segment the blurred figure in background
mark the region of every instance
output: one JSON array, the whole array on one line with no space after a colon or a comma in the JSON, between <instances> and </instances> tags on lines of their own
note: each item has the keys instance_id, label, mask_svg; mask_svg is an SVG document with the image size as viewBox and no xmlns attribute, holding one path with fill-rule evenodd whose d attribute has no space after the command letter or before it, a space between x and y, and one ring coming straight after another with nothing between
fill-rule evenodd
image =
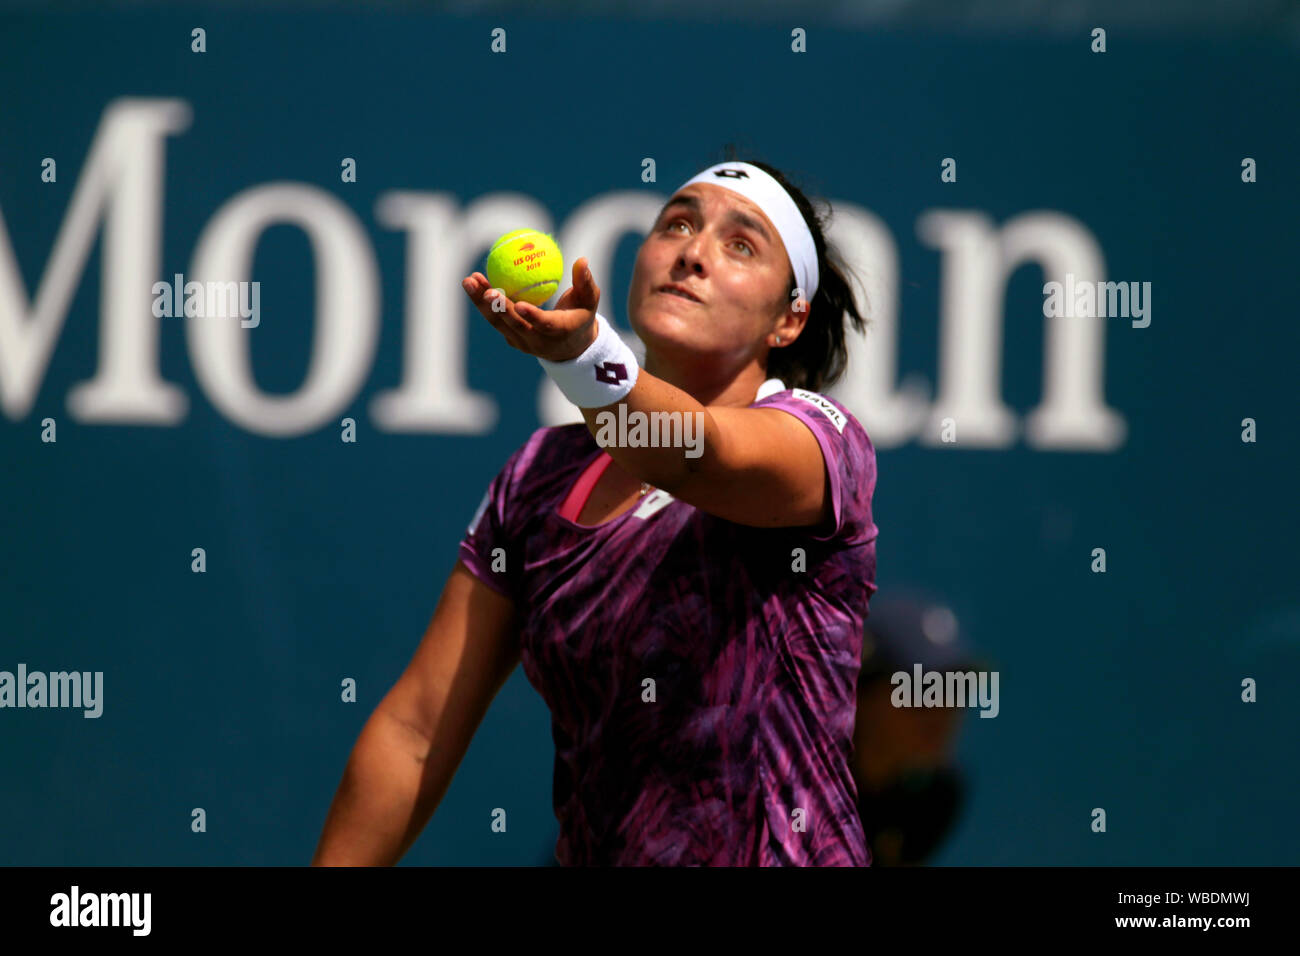
<instances>
[{"instance_id":1,"label":"blurred figure in background","mask_svg":"<svg viewBox=\"0 0 1300 956\"><path fill-rule=\"evenodd\" d=\"M937 597L918 591L890 593L881 592L872 602L869 618L865 626L852 766L859 793L858 807L875 866L919 865L931 859L950 832L965 801L964 777L952 761L955 738L965 711L955 707L895 707L890 699L895 689L890 677L901 670L910 674L919 662L923 671L977 670L981 666L963 639L956 615Z\"/></svg>"}]
</instances>

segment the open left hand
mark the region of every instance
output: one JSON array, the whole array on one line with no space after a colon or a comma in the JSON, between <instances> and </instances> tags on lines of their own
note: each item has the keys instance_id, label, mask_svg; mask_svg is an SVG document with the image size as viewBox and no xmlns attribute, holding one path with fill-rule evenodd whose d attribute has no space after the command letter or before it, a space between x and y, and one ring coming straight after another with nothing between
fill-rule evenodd
<instances>
[{"instance_id":1,"label":"open left hand","mask_svg":"<svg viewBox=\"0 0 1300 956\"><path fill-rule=\"evenodd\" d=\"M573 263L573 285L558 299L553 310L545 310L522 301L512 302L499 289L493 290L484 274L476 272L462 281L462 286L482 315L500 332L511 347L549 361L568 361L581 355L595 340L598 330L595 319L600 293L584 256ZM489 292L498 297L495 308Z\"/></svg>"}]
</instances>

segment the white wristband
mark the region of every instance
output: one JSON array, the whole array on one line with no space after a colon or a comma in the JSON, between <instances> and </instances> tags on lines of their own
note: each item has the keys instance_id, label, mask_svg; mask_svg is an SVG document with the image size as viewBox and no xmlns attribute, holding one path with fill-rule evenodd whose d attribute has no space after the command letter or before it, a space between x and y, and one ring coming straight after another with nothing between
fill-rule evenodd
<instances>
[{"instance_id":1,"label":"white wristband","mask_svg":"<svg viewBox=\"0 0 1300 956\"><path fill-rule=\"evenodd\" d=\"M597 312L598 335L594 342L577 358L562 362L555 362L538 358L539 363L567 398L579 408L599 408L619 401L625 397L635 384L639 369L635 355L605 318Z\"/></svg>"}]
</instances>

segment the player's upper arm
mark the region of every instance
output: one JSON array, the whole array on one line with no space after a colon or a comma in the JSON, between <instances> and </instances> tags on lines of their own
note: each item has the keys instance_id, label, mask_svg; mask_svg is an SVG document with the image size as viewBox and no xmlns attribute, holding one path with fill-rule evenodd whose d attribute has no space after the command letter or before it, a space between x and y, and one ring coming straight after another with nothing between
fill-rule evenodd
<instances>
[{"instance_id":1,"label":"player's upper arm","mask_svg":"<svg viewBox=\"0 0 1300 956\"><path fill-rule=\"evenodd\" d=\"M490 704L520 658L519 623L514 601L480 581L459 560L448 578L428 628L405 671L380 704L380 708L432 743L429 759L447 762L441 769L449 779L461 759Z\"/></svg>"},{"instance_id":2,"label":"player's upper arm","mask_svg":"<svg viewBox=\"0 0 1300 956\"><path fill-rule=\"evenodd\" d=\"M807 423L779 408L747 408L709 407L717 437L711 450L706 438L703 465L677 487L669 489L674 496L709 513L740 524L762 527L819 526L829 521L833 513L828 472L821 445Z\"/></svg>"}]
</instances>

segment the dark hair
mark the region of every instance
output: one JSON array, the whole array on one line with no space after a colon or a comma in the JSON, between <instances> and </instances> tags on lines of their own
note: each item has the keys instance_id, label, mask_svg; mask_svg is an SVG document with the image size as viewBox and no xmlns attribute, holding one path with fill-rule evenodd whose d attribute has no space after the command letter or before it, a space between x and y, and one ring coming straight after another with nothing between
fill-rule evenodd
<instances>
[{"instance_id":1,"label":"dark hair","mask_svg":"<svg viewBox=\"0 0 1300 956\"><path fill-rule=\"evenodd\" d=\"M859 333L864 332L870 322L862 315L847 277L852 273L836 249L827 243L825 232L833 216L829 202L822 201L823 210L815 209L812 201L779 170L766 163L737 156L735 147L728 144L724 162L746 162L763 170L784 187L794 201L810 231L816 248L819 276L818 289L812 300L805 326L793 344L774 348L769 352L767 371L769 377L780 378L787 387L819 391L836 382L843 375L847 362L845 316ZM792 271L785 302L789 302L797 285Z\"/></svg>"}]
</instances>

